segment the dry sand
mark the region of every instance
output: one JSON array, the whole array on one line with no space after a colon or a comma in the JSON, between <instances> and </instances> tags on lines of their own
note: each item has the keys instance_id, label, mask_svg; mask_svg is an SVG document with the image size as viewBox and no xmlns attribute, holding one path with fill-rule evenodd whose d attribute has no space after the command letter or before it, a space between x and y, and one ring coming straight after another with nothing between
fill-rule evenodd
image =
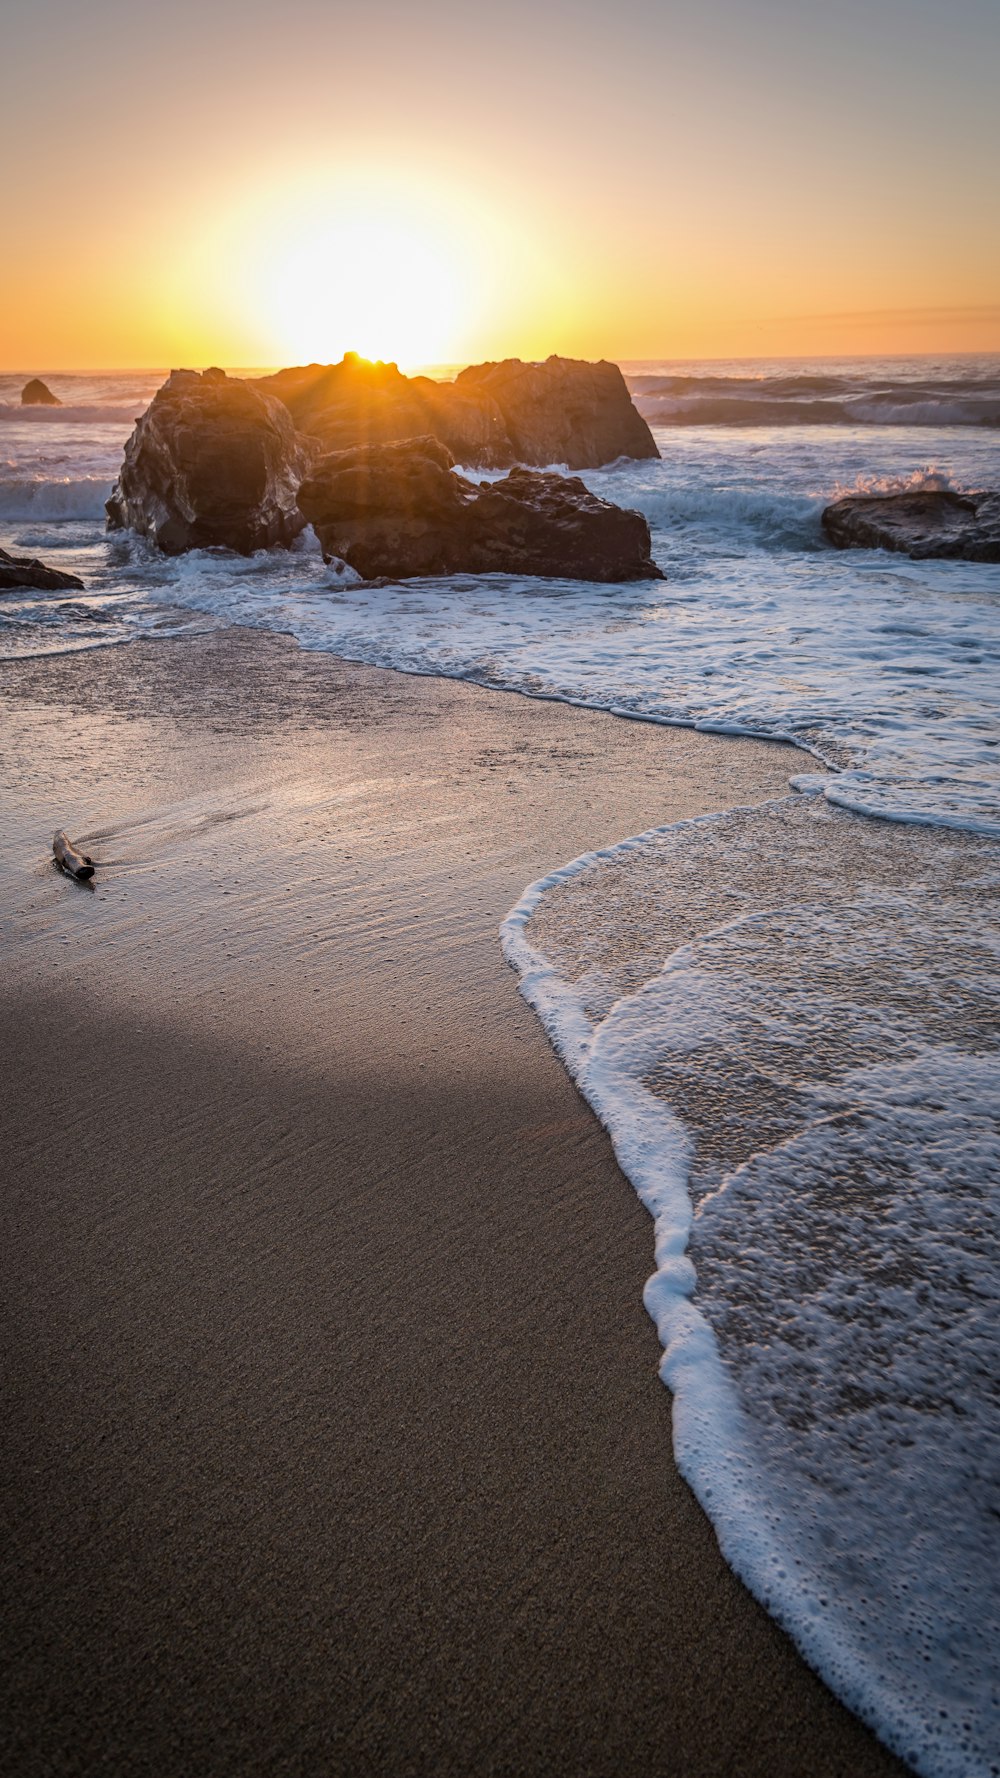
<instances>
[{"instance_id":1,"label":"dry sand","mask_svg":"<svg viewBox=\"0 0 1000 1778\"><path fill-rule=\"evenodd\" d=\"M780 794L798 758L779 747L664 730L440 680L413 679L304 654L282 638L235 632L22 663L0 674L5 785L3 1021L5 1354L2 1767L6 1774L228 1775L724 1774L856 1778L902 1770L825 1690L729 1572L670 1455L670 1399L657 1379L658 1344L640 1297L652 1260L650 1223L501 960L496 925L531 879L583 850L672 818ZM102 861L92 893L57 874L46 857L53 829L64 825Z\"/></svg>"}]
</instances>

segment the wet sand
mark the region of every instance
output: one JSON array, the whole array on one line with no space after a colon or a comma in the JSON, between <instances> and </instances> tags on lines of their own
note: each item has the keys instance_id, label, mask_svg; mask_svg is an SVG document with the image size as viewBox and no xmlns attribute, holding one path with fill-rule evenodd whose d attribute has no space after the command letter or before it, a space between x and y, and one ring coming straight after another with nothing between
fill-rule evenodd
<instances>
[{"instance_id":1,"label":"wet sand","mask_svg":"<svg viewBox=\"0 0 1000 1778\"><path fill-rule=\"evenodd\" d=\"M302 653L286 639L232 631L193 640L109 649L0 669L6 838L0 870L4 931L4 1313L3 1770L19 1774L353 1774L724 1774L859 1778L902 1770L823 1688L728 1570L670 1455L670 1399L656 1377L659 1348L640 1295L652 1262L651 1224L501 960L496 926L530 880L582 851L670 819L781 794L801 757L775 746L665 730L435 679L413 679ZM93 893L59 876L46 855L59 825L102 861Z\"/></svg>"}]
</instances>

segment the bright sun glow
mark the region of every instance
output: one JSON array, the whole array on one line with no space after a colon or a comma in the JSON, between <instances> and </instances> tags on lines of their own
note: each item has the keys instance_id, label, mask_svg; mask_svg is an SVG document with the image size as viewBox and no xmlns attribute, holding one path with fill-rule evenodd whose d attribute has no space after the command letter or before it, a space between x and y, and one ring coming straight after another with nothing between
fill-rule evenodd
<instances>
[{"instance_id":1,"label":"bright sun glow","mask_svg":"<svg viewBox=\"0 0 1000 1778\"><path fill-rule=\"evenodd\" d=\"M407 366L446 359L468 319L475 295L472 257L464 250L457 226L447 232L438 217L429 220L393 207L375 194L317 215L298 217L287 238L269 243L267 261L257 274L256 295L282 362L331 361L350 348L365 357L392 359Z\"/></svg>"}]
</instances>

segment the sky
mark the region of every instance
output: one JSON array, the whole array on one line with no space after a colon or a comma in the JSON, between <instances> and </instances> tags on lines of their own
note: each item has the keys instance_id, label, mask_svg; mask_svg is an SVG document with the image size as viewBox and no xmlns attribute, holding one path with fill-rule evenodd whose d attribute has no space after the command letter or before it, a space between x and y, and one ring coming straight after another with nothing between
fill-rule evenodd
<instances>
[{"instance_id":1,"label":"sky","mask_svg":"<svg viewBox=\"0 0 1000 1778\"><path fill-rule=\"evenodd\" d=\"M5 180L0 291L0 368L30 373L81 368L222 364L249 367L338 359L347 348L413 365L559 353L616 360L1000 350L1000 4L995 0L699 0L394 0L165 0L155 8L118 0L11 0L0 35L5 78L0 128Z\"/></svg>"}]
</instances>

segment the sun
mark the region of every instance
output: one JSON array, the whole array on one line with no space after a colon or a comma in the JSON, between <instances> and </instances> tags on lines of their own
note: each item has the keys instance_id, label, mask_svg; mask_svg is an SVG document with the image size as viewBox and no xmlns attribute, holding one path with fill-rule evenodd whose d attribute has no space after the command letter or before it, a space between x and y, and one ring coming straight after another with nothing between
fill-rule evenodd
<instances>
[{"instance_id":1,"label":"sun","mask_svg":"<svg viewBox=\"0 0 1000 1778\"><path fill-rule=\"evenodd\" d=\"M190 236L159 286L162 330L175 340L173 361L274 368L312 362L335 363L348 351L398 364L403 371L461 364L509 350L514 333L549 350L565 316L564 288L520 212L502 209L491 190L432 163L409 168L403 155L384 163L366 163L360 150L353 164L304 167L293 156L253 172L193 218Z\"/></svg>"},{"instance_id":2,"label":"sun","mask_svg":"<svg viewBox=\"0 0 1000 1778\"><path fill-rule=\"evenodd\" d=\"M473 256L464 250L460 231L369 194L295 221L284 238L272 239L255 281L254 299L280 362L334 361L351 349L368 358L393 360L407 367L451 359L473 303Z\"/></svg>"}]
</instances>

